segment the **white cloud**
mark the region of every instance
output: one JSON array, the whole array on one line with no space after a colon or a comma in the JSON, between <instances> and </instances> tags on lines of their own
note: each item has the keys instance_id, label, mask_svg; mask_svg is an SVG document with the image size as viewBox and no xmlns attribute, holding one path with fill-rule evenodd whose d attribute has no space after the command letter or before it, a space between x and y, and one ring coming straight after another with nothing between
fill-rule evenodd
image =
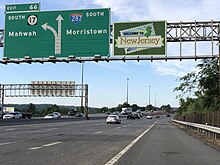
<instances>
[{"instance_id":1,"label":"white cloud","mask_svg":"<svg viewBox=\"0 0 220 165\"><path fill-rule=\"evenodd\" d=\"M181 77L186 74L195 70L195 66L199 63L191 60L189 61L181 61L183 62L175 61L166 61L168 62L162 61L157 61L153 62L152 67L153 65L153 67L157 73L158 74L162 76L172 76Z\"/></svg>"}]
</instances>

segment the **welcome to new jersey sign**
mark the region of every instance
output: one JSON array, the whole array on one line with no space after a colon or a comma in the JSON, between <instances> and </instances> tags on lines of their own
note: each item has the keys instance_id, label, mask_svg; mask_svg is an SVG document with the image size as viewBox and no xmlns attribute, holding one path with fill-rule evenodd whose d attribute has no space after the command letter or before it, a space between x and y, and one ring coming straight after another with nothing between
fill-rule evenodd
<instances>
[{"instance_id":1,"label":"welcome to new jersey sign","mask_svg":"<svg viewBox=\"0 0 220 165\"><path fill-rule=\"evenodd\" d=\"M167 47L166 38L166 21L153 21L149 22L141 22L119 23L114 23L114 27L113 28L114 30L113 55L117 56L118 55L128 56L139 55L166 55L166 45Z\"/></svg>"},{"instance_id":2,"label":"welcome to new jersey sign","mask_svg":"<svg viewBox=\"0 0 220 165\"><path fill-rule=\"evenodd\" d=\"M23 58L26 56L33 58L47 58L50 56L61 57L65 58L69 56L82 57L91 57L95 55L107 56L109 55L110 35L110 9L89 9L87 10L77 10L55 11L29 12L30 11L20 12L6 13L5 18L5 29L4 52L4 57L13 58Z\"/></svg>"}]
</instances>

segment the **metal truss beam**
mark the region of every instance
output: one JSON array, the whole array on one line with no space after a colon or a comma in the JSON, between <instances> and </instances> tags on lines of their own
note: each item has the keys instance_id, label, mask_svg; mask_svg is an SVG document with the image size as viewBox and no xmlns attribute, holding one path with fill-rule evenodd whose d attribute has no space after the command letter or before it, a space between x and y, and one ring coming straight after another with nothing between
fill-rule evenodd
<instances>
[{"instance_id":1,"label":"metal truss beam","mask_svg":"<svg viewBox=\"0 0 220 165\"><path fill-rule=\"evenodd\" d=\"M88 114L88 84L75 84L74 87L75 91L74 95L68 95L64 96L58 95L32 95L34 94L30 91L33 90L46 90L44 91L50 90L65 90L63 91L73 90L73 88L70 88L70 86L66 84L58 85L55 89L51 88L55 84L50 85L52 86L47 88L43 87L41 87L38 85L33 88L33 84L0 84L0 102L1 108L0 106L0 111L3 109L4 105L4 98L7 97L82 97L86 98L83 100L85 100L83 110L84 108L84 112L86 119L89 119ZM40 91L39 93L41 93ZM42 92L44 93L46 92ZM45 87L45 84L44 85Z\"/></svg>"},{"instance_id":2,"label":"metal truss beam","mask_svg":"<svg viewBox=\"0 0 220 165\"><path fill-rule=\"evenodd\" d=\"M56 88L54 88L54 84L48 85L48 88L45 88L45 84L43 85L44 87L41 87L41 85L35 84L0 84L0 91L3 91L4 95L0 95L0 97L38 97L81 97L81 91L86 89L85 88L84 86L80 84L76 84L74 85L74 89L70 87L70 85L63 84L61 85L56 85ZM54 90L59 90L66 91L73 90L77 91L73 94L75 95L59 95L61 94L53 95L47 95L37 94L33 94L32 90L38 91L37 90L43 91ZM45 92L38 92L41 93L47 93ZM36 93L38 93L37 91ZM0 92L1 93L3 92Z\"/></svg>"},{"instance_id":3,"label":"metal truss beam","mask_svg":"<svg viewBox=\"0 0 220 165\"><path fill-rule=\"evenodd\" d=\"M220 21L215 21L211 21L195 22L185 22L167 23L167 43L180 42L179 46L180 52L178 55L172 56L156 56L158 55L150 56L151 55L145 56L139 56L135 57L129 56L120 56L104 57L100 57L102 56L96 57L84 58L76 57L60 58L52 57L54 58L34 59L29 58L19 59L7 59L3 58L0 63L4 64L13 63L17 64L24 63L42 63L50 62L52 63L63 62L67 63L72 62L84 62L89 61L87 62L93 61L97 62L102 61L110 62L111 61L121 61L138 60L136 61L144 60L148 60L152 61L157 60L177 60L196 59L194 60L201 59L209 59L218 58L219 54L214 54L213 51L215 47L214 43L218 43L220 39ZM199 41L208 42L212 44L211 52L213 53L207 54L196 54L197 50L197 42L201 42ZM192 42L195 46L195 54L191 55L192 54L186 55L182 55L182 48L183 42ZM2 40L0 40L1 43L0 46L3 46L4 30L0 30L0 36ZM112 37L113 29L111 24L110 29L110 41L112 44Z\"/></svg>"},{"instance_id":4,"label":"metal truss beam","mask_svg":"<svg viewBox=\"0 0 220 165\"><path fill-rule=\"evenodd\" d=\"M0 47L3 47L4 34L4 30L2 29L0 29Z\"/></svg>"},{"instance_id":5,"label":"metal truss beam","mask_svg":"<svg viewBox=\"0 0 220 165\"><path fill-rule=\"evenodd\" d=\"M197 41L219 41L220 36L220 21L214 21L198 22L194 21L196 22L187 22L171 23L167 23L167 42L178 42Z\"/></svg>"}]
</instances>

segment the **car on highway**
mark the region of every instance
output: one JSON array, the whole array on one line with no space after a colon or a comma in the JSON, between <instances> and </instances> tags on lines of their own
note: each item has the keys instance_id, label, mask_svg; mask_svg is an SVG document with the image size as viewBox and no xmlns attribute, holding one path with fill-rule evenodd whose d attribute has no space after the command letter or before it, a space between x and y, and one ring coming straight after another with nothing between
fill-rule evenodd
<instances>
[{"instance_id":1,"label":"car on highway","mask_svg":"<svg viewBox=\"0 0 220 165\"><path fill-rule=\"evenodd\" d=\"M48 119L61 118L61 116L60 116L55 113L50 113L52 114L47 114L45 117L44 115L44 119Z\"/></svg>"},{"instance_id":2,"label":"car on highway","mask_svg":"<svg viewBox=\"0 0 220 165\"><path fill-rule=\"evenodd\" d=\"M76 113L75 117L83 117L83 114L79 112L77 113Z\"/></svg>"},{"instance_id":3,"label":"car on highway","mask_svg":"<svg viewBox=\"0 0 220 165\"><path fill-rule=\"evenodd\" d=\"M167 114L166 117L171 117L170 114Z\"/></svg>"},{"instance_id":4,"label":"car on highway","mask_svg":"<svg viewBox=\"0 0 220 165\"><path fill-rule=\"evenodd\" d=\"M106 120L106 123L108 124L111 123L109 124L113 123L120 124L121 122L121 120L118 115L109 115Z\"/></svg>"},{"instance_id":5,"label":"car on highway","mask_svg":"<svg viewBox=\"0 0 220 165\"><path fill-rule=\"evenodd\" d=\"M77 110L76 109L72 109L68 111L67 115L70 116L74 116L77 112Z\"/></svg>"},{"instance_id":6,"label":"car on highway","mask_svg":"<svg viewBox=\"0 0 220 165\"><path fill-rule=\"evenodd\" d=\"M3 119L21 119L22 118L22 114L19 112L8 112L7 114L3 115Z\"/></svg>"},{"instance_id":7,"label":"car on highway","mask_svg":"<svg viewBox=\"0 0 220 165\"><path fill-rule=\"evenodd\" d=\"M134 119L140 119L141 117L139 113L135 112L132 113L134 117Z\"/></svg>"},{"instance_id":8,"label":"car on highway","mask_svg":"<svg viewBox=\"0 0 220 165\"><path fill-rule=\"evenodd\" d=\"M151 115L147 115L147 119L152 119L152 116Z\"/></svg>"},{"instance_id":9,"label":"car on highway","mask_svg":"<svg viewBox=\"0 0 220 165\"><path fill-rule=\"evenodd\" d=\"M127 119L140 119L141 117L139 113L133 112L131 114L130 112L127 116Z\"/></svg>"},{"instance_id":10,"label":"car on highway","mask_svg":"<svg viewBox=\"0 0 220 165\"><path fill-rule=\"evenodd\" d=\"M57 117L57 118L61 118L61 113L57 112L55 112L51 113Z\"/></svg>"},{"instance_id":11,"label":"car on highway","mask_svg":"<svg viewBox=\"0 0 220 165\"><path fill-rule=\"evenodd\" d=\"M139 117L143 117L143 115L140 109L139 109L135 112L137 113L141 116Z\"/></svg>"},{"instance_id":12,"label":"car on highway","mask_svg":"<svg viewBox=\"0 0 220 165\"><path fill-rule=\"evenodd\" d=\"M129 113L127 116L127 119L135 119L133 113Z\"/></svg>"}]
</instances>

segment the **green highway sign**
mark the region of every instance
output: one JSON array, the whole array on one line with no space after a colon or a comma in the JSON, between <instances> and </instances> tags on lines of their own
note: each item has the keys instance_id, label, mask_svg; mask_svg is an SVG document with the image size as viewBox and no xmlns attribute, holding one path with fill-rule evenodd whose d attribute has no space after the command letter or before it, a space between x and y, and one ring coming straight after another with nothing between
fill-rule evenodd
<instances>
[{"instance_id":1,"label":"green highway sign","mask_svg":"<svg viewBox=\"0 0 220 165\"><path fill-rule=\"evenodd\" d=\"M167 35L166 21L153 21L149 22L141 22L119 23L115 23L113 28L114 34L113 41L114 39L113 46L113 55L117 56L118 55L128 56L143 55L166 55L166 49L167 45L166 38L167 40L166 33Z\"/></svg>"},{"instance_id":2,"label":"green highway sign","mask_svg":"<svg viewBox=\"0 0 220 165\"><path fill-rule=\"evenodd\" d=\"M11 58L23 58L28 55L31 58L48 58L49 56L53 56L57 57L64 58L71 56L80 57L91 57L96 55L107 56L109 55L110 35L110 9L91 9L87 10L77 10L55 11L31 12L26 12L6 13L5 18L5 24L4 57Z\"/></svg>"},{"instance_id":3,"label":"green highway sign","mask_svg":"<svg viewBox=\"0 0 220 165\"><path fill-rule=\"evenodd\" d=\"M5 11L6 13L10 12L14 12L29 11L40 11L40 3L30 3L28 4L14 4L6 5L5 7Z\"/></svg>"}]
</instances>

